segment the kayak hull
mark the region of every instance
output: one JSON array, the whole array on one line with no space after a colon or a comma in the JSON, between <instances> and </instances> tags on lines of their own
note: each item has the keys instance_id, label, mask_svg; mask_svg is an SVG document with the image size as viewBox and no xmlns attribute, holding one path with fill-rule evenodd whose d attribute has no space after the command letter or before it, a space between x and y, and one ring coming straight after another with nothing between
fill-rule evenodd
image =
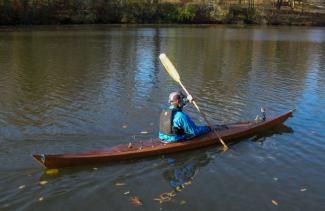
<instances>
[{"instance_id":1,"label":"kayak hull","mask_svg":"<svg viewBox=\"0 0 325 211\"><path fill-rule=\"evenodd\" d=\"M51 155L43 154L36 154L32 155L37 161L47 168L61 168L74 166L98 164L110 162L127 160L152 156L156 155L173 153L201 148L217 144L221 144L218 138L218 136L224 140L224 142L231 142L250 137L267 130L282 123L292 116L293 110L276 117L267 118L265 121L252 121L229 124L222 127L216 128L216 130L200 136L185 141L170 143L164 143L157 139L148 140L130 144L122 145L118 145L107 149L80 153L71 153Z\"/></svg>"}]
</instances>

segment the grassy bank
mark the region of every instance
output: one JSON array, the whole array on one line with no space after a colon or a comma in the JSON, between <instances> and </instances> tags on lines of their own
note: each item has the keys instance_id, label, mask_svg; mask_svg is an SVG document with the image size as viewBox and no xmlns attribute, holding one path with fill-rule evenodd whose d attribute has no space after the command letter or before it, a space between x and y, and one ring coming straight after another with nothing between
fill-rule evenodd
<instances>
[{"instance_id":1,"label":"grassy bank","mask_svg":"<svg viewBox=\"0 0 325 211\"><path fill-rule=\"evenodd\" d=\"M161 2L157 0L146 1L144 0L133 1L121 0L87 0L83 1L79 0L2 0L0 3L0 25L25 25L48 24L81 24L104 23L179 23L183 24L190 23L232 23L255 24L273 24L296 25L325 25L325 15L321 13L307 12L298 12L294 10L279 10L275 8L258 7L249 5L236 4L204 3L193 3L188 1L174 2Z\"/></svg>"}]
</instances>

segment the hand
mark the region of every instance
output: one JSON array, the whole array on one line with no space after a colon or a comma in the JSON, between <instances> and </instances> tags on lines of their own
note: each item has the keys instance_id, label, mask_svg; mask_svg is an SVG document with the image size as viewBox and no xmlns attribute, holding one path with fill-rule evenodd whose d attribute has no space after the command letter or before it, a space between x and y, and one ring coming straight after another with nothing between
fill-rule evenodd
<instances>
[{"instance_id":1,"label":"hand","mask_svg":"<svg viewBox=\"0 0 325 211\"><path fill-rule=\"evenodd\" d=\"M192 96L193 95L188 95L187 98L190 103L192 103L194 100Z\"/></svg>"}]
</instances>

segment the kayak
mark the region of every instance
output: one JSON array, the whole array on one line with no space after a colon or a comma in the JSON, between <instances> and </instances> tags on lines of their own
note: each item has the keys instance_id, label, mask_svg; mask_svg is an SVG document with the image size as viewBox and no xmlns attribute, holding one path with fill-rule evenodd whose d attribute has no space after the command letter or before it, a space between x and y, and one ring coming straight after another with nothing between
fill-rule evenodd
<instances>
[{"instance_id":1,"label":"kayak","mask_svg":"<svg viewBox=\"0 0 325 211\"><path fill-rule=\"evenodd\" d=\"M47 168L60 168L84 165L90 165L127 160L177 152L196 149L214 145L220 144L218 136L225 142L233 142L256 135L282 123L292 116L294 109L281 115L274 117L266 117L265 119L257 118L257 120L248 121L216 126L211 132L180 142L166 143L163 142L159 139L154 139L132 143L118 145L110 148L94 151L78 153L54 154L53 155L47 154L36 154L32 155L37 161Z\"/></svg>"}]
</instances>

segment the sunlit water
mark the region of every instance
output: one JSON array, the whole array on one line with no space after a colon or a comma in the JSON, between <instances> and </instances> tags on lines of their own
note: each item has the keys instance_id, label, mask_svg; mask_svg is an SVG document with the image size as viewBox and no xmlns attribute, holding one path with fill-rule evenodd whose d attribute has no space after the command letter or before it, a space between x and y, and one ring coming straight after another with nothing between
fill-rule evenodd
<instances>
[{"instance_id":1,"label":"sunlit water","mask_svg":"<svg viewBox=\"0 0 325 211\"><path fill-rule=\"evenodd\" d=\"M203 26L161 27L143 26L98 26L37 27L0 29L0 210L130 210L135 208L128 199L137 195L143 203L141 210L303 210L322 210L325 206L325 108L325 28ZM167 54L180 72L182 80L212 122L223 123L254 119L261 107L266 107L268 115L277 115L296 107L295 115L283 125L258 137L253 137L232 145L230 150L224 153L217 147L108 165L65 169L55 176L46 175L44 169L29 156L34 153L54 153L87 151L149 138L157 137L159 112L162 105L166 104L169 92L180 89L178 85L169 77L157 58L162 51ZM155 199L165 192L170 192L177 187L183 187L170 202L160 203ZM185 110L200 124L205 124L193 107L189 106ZM43 180L49 181L44 186L38 183Z\"/></svg>"}]
</instances>

